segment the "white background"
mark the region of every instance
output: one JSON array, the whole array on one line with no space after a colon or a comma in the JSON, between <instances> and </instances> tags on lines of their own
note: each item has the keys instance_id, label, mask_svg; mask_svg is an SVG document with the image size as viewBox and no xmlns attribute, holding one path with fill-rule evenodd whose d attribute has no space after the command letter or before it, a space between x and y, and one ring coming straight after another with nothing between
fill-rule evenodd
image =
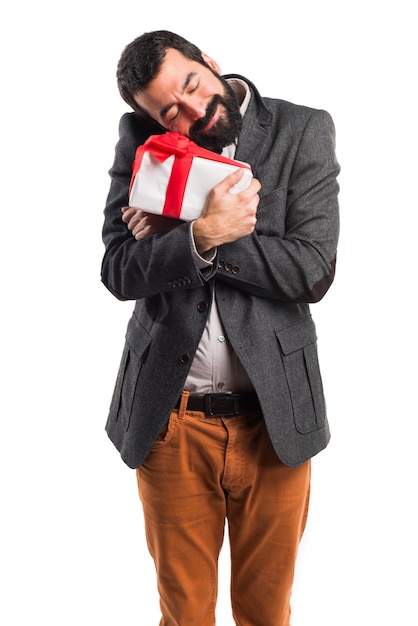
<instances>
[{"instance_id":1,"label":"white background","mask_svg":"<svg viewBox=\"0 0 418 626\"><path fill-rule=\"evenodd\" d=\"M255 82L262 94L329 110L337 127L337 153L341 164L341 239L336 281L324 300L312 308L319 336L319 348L332 432L331 446L314 460L312 504L308 527L302 542L294 591L292 626L417 626L416 440L417 402L416 258L417 74L416 24L412 2L304 0L282 3L259 0L253 3L179 1L59 2L13 2L1 15L1 65L2 332L1 499L2 549L1 622L6 626L77 626L158 625L159 615L153 566L145 545L142 515L133 472L124 465L103 430L132 303L117 302L100 283L102 212L106 198L119 118L126 108L117 91L114 71L123 47L143 31L166 28L188 37L219 63L223 72L239 72ZM222 551L218 621L221 626L232 626L228 595L228 558Z\"/></svg>"}]
</instances>

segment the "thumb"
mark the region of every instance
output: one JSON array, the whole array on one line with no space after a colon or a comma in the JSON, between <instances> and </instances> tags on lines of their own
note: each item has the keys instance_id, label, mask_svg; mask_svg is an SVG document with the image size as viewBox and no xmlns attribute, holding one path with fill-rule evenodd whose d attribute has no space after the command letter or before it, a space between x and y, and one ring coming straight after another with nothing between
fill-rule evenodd
<instances>
[{"instance_id":1,"label":"thumb","mask_svg":"<svg viewBox=\"0 0 418 626\"><path fill-rule=\"evenodd\" d=\"M227 176L219 183L214 187L218 192L226 194L240 181L244 174L243 168L236 168L238 169Z\"/></svg>"}]
</instances>

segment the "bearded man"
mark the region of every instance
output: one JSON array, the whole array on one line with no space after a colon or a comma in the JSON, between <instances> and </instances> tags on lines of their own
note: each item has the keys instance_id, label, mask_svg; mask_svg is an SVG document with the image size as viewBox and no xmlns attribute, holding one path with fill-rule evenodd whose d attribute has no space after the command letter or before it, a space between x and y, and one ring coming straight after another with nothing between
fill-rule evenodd
<instances>
[{"instance_id":1,"label":"bearded man","mask_svg":"<svg viewBox=\"0 0 418 626\"><path fill-rule=\"evenodd\" d=\"M120 94L133 110L122 116L105 213L102 281L118 299L135 301L106 427L108 434L126 464L135 470L143 508L148 547L156 565L162 617L159 626L213 626L215 622L218 559L227 523L231 556L231 601L234 621L241 626L290 626L290 602L297 552L307 518L312 457L327 446L330 436L317 353L317 336L309 305L323 298L334 280L338 233L338 172L333 121L327 112L260 95L253 83L238 74L223 76L217 63L193 44L169 30L142 34L124 49L116 71ZM202 214L190 223L153 214L128 206L129 188L136 148L152 135L169 131L182 134L202 147L251 165L254 176L249 186L235 195L229 192L243 174L236 170L211 190Z\"/></svg>"}]
</instances>

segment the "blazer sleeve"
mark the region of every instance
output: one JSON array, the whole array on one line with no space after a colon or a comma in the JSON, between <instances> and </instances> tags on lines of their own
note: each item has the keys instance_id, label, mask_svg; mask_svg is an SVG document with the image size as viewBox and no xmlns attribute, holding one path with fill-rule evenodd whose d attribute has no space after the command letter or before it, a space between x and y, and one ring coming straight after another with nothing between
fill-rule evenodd
<instances>
[{"instance_id":1,"label":"blazer sleeve","mask_svg":"<svg viewBox=\"0 0 418 626\"><path fill-rule=\"evenodd\" d=\"M335 128L331 117L326 111L312 110L299 136L295 138L291 160L279 157L275 165L288 173L280 178L279 188L265 197L261 197L257 215L259 219L254 233L233 243L222 246L219 251L220 261L218 265L217 278L232 285L236 288L253 295L295 303L318 302L325 294L334 280L339 231L338 176L340 169L335 152ZM266 214L272 222L282 216L281 223L277 221L275 230L262 228Z\"/></svg>"},{"instance_id":2,"label":"blazer sleeve","mask_svg":"<svg viewBox=\"0 0 418 626\"><path fill-rule=\"evenodd\" d=\"M187 289L203 285L205 279L194 263L190 240L190 225L179 221L178 226L169 233L153 235L143 240L137 241L122 220L122 207L128 205L129 188L136 148L152 134L162 133L161 127L140 119L134 113L127 113L120 119L119 130L119 139L115 149L114 162L109 172L111 180L110 188L105 207L102 234L105 249L101 269L101 278L106 287L120 300L135 300L161 293L181 289Z\"/></svg>"}]
</instances>

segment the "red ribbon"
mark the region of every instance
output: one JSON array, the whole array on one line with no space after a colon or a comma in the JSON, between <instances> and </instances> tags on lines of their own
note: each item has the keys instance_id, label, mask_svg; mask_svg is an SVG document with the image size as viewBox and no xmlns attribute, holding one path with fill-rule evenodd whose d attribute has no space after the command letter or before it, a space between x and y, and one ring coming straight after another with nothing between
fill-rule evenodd
<instances>
[{"instance_id":1,"label":"red ribbon","mask_svg":"<svg viewBox=\"0 0 418 626\"><path fill-rule=\"evenodd\" d=\"M193 159L196 156L207 159L250 169L248 165L242 164L206 149L202 148L186 137L178 133L167 132L161 135L151 135L144 144L138 147L136 152L131 182L131 188L134 180L140 168L144 153L148 151L162 163L173 154L175 157L170 178L168 182L162 215L179 219L181 212L184 195Z\"/></svg>"}]
</instances>

